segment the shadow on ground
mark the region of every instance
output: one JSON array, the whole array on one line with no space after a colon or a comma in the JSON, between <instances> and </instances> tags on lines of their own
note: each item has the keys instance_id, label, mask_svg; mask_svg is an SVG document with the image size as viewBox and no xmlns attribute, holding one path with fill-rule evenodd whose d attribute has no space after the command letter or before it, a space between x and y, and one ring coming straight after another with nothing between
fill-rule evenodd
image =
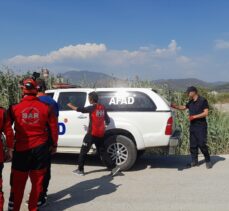
<instances>
[{"instance_id":1,"label":"shadow on ground","mask_svg":"<svg viewBox=\"0 0 229 211\"><path fill-rule=\"evenodd\" d=\"M92 201L96 198L102 196L110 194L116 191L119 186L112 183L113 178L109 175L105 176L101 176L103 177L88 180L75 184L74 185L59 192L52 194L49 195L49 205L41 210L59 210L57 211L63 210L67 210L74 206L86 203Z\"/></svg>"},{"instance_id":2,"label":"shadow on ground","mask_svg":"<svg viewBox=\"0 0 229 211\"><path fill-rule=\"evenodd\" d=\"M169 156L164 156L148 155L144 155L144 156L138 159L135 165L131 170L132 171L137 171L142 170L146 168L159 168L176 169L179 171L181 171L187 169L187 164L190 163L190 157L189 155ZM213 168L218 162L223 161L226 159L223 157L219 156L215 155L217 156L211 156L212 164L213 162ZM200 158L199 164L201 165L205 164L204 158Z\"/></svg>"},{"instance_id":3,"label":"shadow on ground","mask_svg":"<svg viewBox=\"0 0 229 211\"><path fill-rule=\"evenodd\" d=\"M72 165L76 167L74 168L77 168L78 162L78 155L76 154L64 153L54 154L52 161L53 164L57 164ZM86 175L89 174L103 172L104 172L108 171L107 167L105 167L102 163L100 159L97 155L88 155L86 160L85 167L87 166L104 167L103 169L99 168L98 170L87 171L87 169L85 173Z\"/></svg>"},{"instance_id":4,"label":"shadow on ground","mask_svg":"<svg viewBox=\"0 0 229 211\"><path fill-rule=\"evenodd\" d=\"M74 165L77 165L78 161L78 154L62 153L58 153L54 155L53 158L52 162L56 164ZM86 165L91 166L101 166L101 163L98 156L96 155L89 155L87 156Z\"/></svg>"},{"instance_id":5,"label":"shadow on ground","mask_svg":"<svg viewBox=\"0 0 229 211\"><path fill-rule=\"evenodd\" d=\"M132 169L129 171L137 171L142 170L148 168L171 168L176 169L180 171L187 169L186 167L189 162L190 164L190 156L188 155L163 156L157 155L147 154L144 154L144 155L137 159L136 163ZM78 155L72 154L56 154L53 159L53 163L58 164L73 165L77 165ZM98 156L94 155L89 155L87 159L86 165L89 166L103 166ZM211 159L214 167L218 162L223 161L226 159L222 156L214 155L210 157L212 158ZM199 164L202 165L205 163L203 157L200 157L200 161ZM106 168L98 170L96 170L88 173L100 172L106 170Z\"/></svg>"}]
</instances>

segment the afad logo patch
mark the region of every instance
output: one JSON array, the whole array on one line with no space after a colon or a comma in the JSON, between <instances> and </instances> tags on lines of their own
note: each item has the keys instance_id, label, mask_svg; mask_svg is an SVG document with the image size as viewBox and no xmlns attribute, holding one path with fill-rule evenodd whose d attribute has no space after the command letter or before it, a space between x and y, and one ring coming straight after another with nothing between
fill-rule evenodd
<instances>
[{"instance_id":1,"label":"afad logo patch","mask_svg":"<svg viewBox=\"0 0 229 211\"><path fill-rule=\"evenodd\" d=\"M39 120L39 110L37 108L33 107L29 107L25 109L21 112L22 116L22 119L23 123L30 124L36 124Z\"/></svg>"},{"instance_id":2,"label":"afad logo patch","mask_svg":"<svg viewBox=\"0 0 229 211\"><path fill-rule=\"evenodd\" d=\"M96 112L96 116L99 117L104 117L105 115L105 111L103 110L97 110Z\"/></svg>"}]
</instances>

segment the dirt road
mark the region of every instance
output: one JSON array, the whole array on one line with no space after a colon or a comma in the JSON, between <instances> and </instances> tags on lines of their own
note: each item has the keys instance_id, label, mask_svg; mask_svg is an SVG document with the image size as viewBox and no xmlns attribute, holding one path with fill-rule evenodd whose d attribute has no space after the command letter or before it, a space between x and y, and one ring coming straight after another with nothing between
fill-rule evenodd
<instances>
[{"instance_id":1,"label":"dirt road","mask_svg":"<svg viewBox=\"0 0 229 211\"><path fill-rule=\"evenodd\" d=\"M185 164L189 161L189 157L185 156L166 157L154 156L143 156L137 163L132 171L122 173L118 176L114 178L110 177L109 174L100 163L96 157L90 157L86 167L87 175L82 178L71 173L75 168L76 155L59 155L54 159L52 181L50 186L49 197L49 203L47 207L40 210L51 211L58 211L62 210L75 211L118 211L169 211L213 211L217 210L224 211L229 211L229 156L213 156L214 168L210 170L206 169L204 163L199 167L191 169L185 169ZM8 201L9 188L8 184L10 169L10 164L6 164L4 171L4 186L6 201ZM27 200L29 186L27 186L25 197ZM24 204L21 210L28 210Z\"/></svg>"}]
</instances>

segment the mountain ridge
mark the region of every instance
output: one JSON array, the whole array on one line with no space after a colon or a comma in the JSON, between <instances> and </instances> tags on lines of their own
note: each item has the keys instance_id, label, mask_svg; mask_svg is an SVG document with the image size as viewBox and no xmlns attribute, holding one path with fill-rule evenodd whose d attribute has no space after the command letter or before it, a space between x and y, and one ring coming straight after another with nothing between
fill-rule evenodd
<instances>
[{"instance_id":1,"label":"mountain ridge","mask_svg":"<svg viewBox=\"0 0 229 211\"><path fill-rule=\"evenodd\" d=\"M71 83L77 85L81 85L82 83L87 84L90 86L92 86L96 84L98 86L109 86L109 83L113 82L111 83L117 82L116 84L122 85L127 81L125 80L105 73L99 72L94 72L86 70L81 70L79 71L73 70L62 73L61 75ZM152 80L153 83L159 85L167 86L169 88L173 90L181 91L185 90L188 86L194 86L201 87L217 91L229 91L229 82L218 81L214 82L208 82L195 78L185 78L181 79L166 79Z\"/></svg>"}]
</instances>

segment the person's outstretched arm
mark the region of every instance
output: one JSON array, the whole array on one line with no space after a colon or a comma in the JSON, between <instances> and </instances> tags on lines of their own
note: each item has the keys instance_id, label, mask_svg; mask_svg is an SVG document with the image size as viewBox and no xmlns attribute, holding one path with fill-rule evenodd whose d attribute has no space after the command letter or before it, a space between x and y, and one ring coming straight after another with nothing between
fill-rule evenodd
<instances>
[{"instance_id":1,"label":"person's outstretched arm","mask_svg":"<svg viewBox=\"0 0 229 211\"><path fill-rule=\"evenodd\" d=\"M72 104L73 103L68 103L67 106L73 110L83 113L90 113L94 110L95 106L93 105L92 105L85 107L77 107Z\"/></svg>"},{"instance_id":2,"label":"person's outstretched arm","mask_svg":"<svg viewBox=\"0 0 229 211\"><path fill-rule=\"evenodd\" d=\"M181 110L186 110L187 108L187 106L177 105L173 103L172 102L171 107L175 109L179 110L183 111Z\"/></svg>"},{"instance_id":3,"label":"person's outstretched arm","mask_svg":"<svg viewBox=\"0 0 229 211\"><path fill-rule=\"evenodd\" d=\"M72 104L73 103L68 103L67 106L73 110L77 111L77 107Z\"/></svg>"}]
</instances>

